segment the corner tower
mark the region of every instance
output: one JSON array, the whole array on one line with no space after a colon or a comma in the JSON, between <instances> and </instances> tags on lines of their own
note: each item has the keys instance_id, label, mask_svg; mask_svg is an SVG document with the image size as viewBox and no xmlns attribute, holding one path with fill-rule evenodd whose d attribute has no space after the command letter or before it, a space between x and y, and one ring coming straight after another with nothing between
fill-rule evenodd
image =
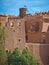
<instances>
[{"instance_id":1,"label":"corner tower","mask_svg":"<svg viewBox=\"0 0 49 65\"><path fill-rule=\"evenodd\" d=\"M22 19L26 14L27 8L20 8L19 11L19 15Z\"/></svg>"},{"instance_id":2,"label":"corner tower","mask_svg":"<svg viewBox=\"0 0 49 65\"><path fill-rule=\"evenodd\" d=\"M6 41L5 46L7 50L12 50L17 47L22 50L23 50L23 49L25 46L26 41L25 40L25 19L21 17L24 17L22 16L26 14L26 8L20 8L20 18L14 17L13 16L9 16L6 28L7 28L7 34L8 32L7 36L8 36L5 41L5 43Z\"/></svg>"}]
</instances>

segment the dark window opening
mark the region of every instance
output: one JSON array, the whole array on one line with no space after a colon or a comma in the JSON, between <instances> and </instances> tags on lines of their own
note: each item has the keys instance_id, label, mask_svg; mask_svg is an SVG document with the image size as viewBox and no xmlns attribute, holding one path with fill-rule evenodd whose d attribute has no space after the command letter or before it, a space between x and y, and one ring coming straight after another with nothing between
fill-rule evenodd
<instances>
[{"instance_id":1,"label":"dark window opening","mask_svg":"<svg viewBox=\"0 0 49 65\"><path fill-rule=\"evenodd\" d=\"M18 39L19 41L20 43L20 39Z\"/></svg>"},{"instance_id":2,"label":"dark window opening","mask_svg":"<svg viewBox=\"0 0 49 65\"><path fill-rule=\"evenodd\" d=\"M26 42L28 40L28 36L26 34Z\"/></svg>"},{"instance_id":3,"label":"dark window opening","mask_svg":"<svg viewBox=\"0 0 49 65\"><path fill-rule=\"evenodd\" d=\"M13 30L14 32L16 31L14 30Z\"/></svg>"},{"instance_id":4,"label":"dark window opening","mask_svg":"<svg viewBox=\"0 0 49 65\"><path fill-rule=\"evenodd\" d=\"M6 53L8 53L8 50L6 50Z\"/></svg>"},{"instance_id":5,"label":"dark window opening","mask_svg":"<svg viewBox=\"0 0 49 65\"><path fill-rule=\"evenodd\" d=\"M0 25L1 27L1 22Z\"/></svg>"}]
</instances>

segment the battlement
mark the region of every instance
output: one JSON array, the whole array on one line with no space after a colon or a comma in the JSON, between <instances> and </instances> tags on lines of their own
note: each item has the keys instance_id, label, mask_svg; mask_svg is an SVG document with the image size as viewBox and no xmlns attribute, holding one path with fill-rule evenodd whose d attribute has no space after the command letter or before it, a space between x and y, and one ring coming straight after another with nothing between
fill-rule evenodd
<instances>
[{"instance_id":1,"label":"battlement","mask_svg":"<svg viewBox=\"0 0 49 65\"><path fill-rule=\"evenodd\" d=\"M26 14L26 12L27 8L20 8L19 11L19 16L13 15L1 14L0 13L0 17L4 17L15 18L19 18L25 15L26 16L33 16L38 15L36 16L43 15L41 16L45 15L43 16L47 15L48 16L49 15L49 11L45 12L40 12L33 14Z\"/></svg>"}]
</instances>

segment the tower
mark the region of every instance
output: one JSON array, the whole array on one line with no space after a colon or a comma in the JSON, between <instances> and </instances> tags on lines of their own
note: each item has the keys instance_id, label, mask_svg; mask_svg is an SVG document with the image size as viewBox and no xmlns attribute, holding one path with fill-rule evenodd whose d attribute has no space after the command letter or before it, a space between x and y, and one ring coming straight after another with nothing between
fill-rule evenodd
<instances>
[{"instance_id":1,"label":"tower","mask_svg":"<svg viewBox=\"0 0 49 65\"><path fill-rule=\"evenodd\" d=\"M8 18L9 23L8 21L6 29L7 29L7 31L8 34L6 35L9 37L6 37L5 44L6 50L14 50L14 48L18 48L17 47L22 50L23 50L24 46L25 48L25 42L26 44L25 39L25 20L23 19L12 18Z\"/></svg>"},{"instance_id":2,"label":"tower","mask_svg":"<svg viewBox=\"0 0 49 65\"><path fill-rule=\"evenodd\" d=\"M23 18L26 14L27 8L20 8L19 10L19 14L20 18Z\"/></svg>"}]
</instances>

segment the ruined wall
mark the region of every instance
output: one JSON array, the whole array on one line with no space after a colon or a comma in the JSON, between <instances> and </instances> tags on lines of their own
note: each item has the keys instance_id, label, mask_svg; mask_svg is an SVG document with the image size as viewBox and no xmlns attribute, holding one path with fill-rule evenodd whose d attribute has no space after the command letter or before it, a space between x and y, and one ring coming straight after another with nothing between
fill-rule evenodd
<instances>
[{"instance_id":1,"label":"ruined wall","mask_svg":"<svg viewBox=\"0 0 49 65\"><path fill-rule=\"evenodd\" d=\"M39 61L40 63L40 65L49 65L49 51L48 53L49 49L48 51L49 47L49 30L47 31L48 30L45 31L44 27L45 29L47 26L47 23L46 26L45 28L45 26L44 24L43 26L44 23L42 22L44 22L48 23L49 21L49 20L45 19L47 20L45 20L44 16L47 17L46 15L42 15L36 14L38 15L33 15L27 14L29 15L26 15L23 19L19 17L14 16L10 16L0 15L0 21L1 25L5 27L6 31L5 45L5 49L8 50L15 50L13 49L17 47L21 49L21 51L24 47L28 47L30 49L28 50L32 50L31 51Z\"/></svg>"},{"instance_id":2,"label":"ruined wall","mask_svg":"<svg viewBox=\"0 0 49 65\"><path fill-rule=\"evenodd\" d=\"M0 25L4 27L5 27L5 34L6 32L5 37L5 49L8 50L12 50L17 47L21 49L22 50L25 46L26 41L25 40L25 24L24 19L20 19L19 17L13 16L0 15Z\"/></svg>"},{"instance_id":3,"label":"ruined wall","mask_svg":"<svg viewBox=\"0 0 49 65\"><path fill-rule=\"evenodd\" d=\"M26 40L28 42L26 43L26 47L28 47L30 51L35 55L36 58L39 60L40 65L49 65L49 52L48 52L49 50L48 49L49 49L49 29L48 30L49 18L48 18L49 16L47 17L46 15L41 16L41 17L39 16L39 17L38 16L33 16L32 17L30 16L30 17L28 16L25 22L26 23L26 35L27 35ZM34 26L34 31L33 30L31 30L32 28L31 27L34 23L39 22L39 30L38 29L36 30L36 27L35 27L37 24ZM45 20L45 17L46 17L46 20ZM46 25L43 24L45 23ZM43 28L43 27L45 27ZM38 28L38 27L37 27ZM47 27L47 28L46 27Z\"/></svg>"},{"instance_id":4,"label":"ruined wall","mask_svg":"<svg viewBox=\"0 0 49 65\"><path fill-rule=\"evenodd\" d=\"M49 65L49 51L48 53L49 49L49 44L45 44L35 43L36 44L32 43L26 43L26 47L28 47L30 51L34 54L38 61L39 61L40 65Z\"/></svg>"},{"instance_id":5,"label":"ruined wall","mask_svg":"<svg viewBox=\"0 0 49 65\"><path fill-rule=\"evenodd\" d=\"M34 43L38 42L36 43L40 42L44 42L42 40L42 33L41 33L43 22L42 21L42 17L40 16L41 17L35 16L31 16L33 17L29 16L25 19L26 21L25 20L26 26L26 35L28 39L25 41L33 43L36 42Z\"/></svg>"},{"instance_id":6,"label":"ruined wall","mask_svg":"<svg viewBox=\"0 0 49 65\"><path fill-rule=\"evenodd\" d=\"M0 15L0 24L3 26L5 26L6 21L7 23L8 17L9 16L4 15Z\"/></svg>"},{"instance_id":7,"label":"ruined wall","mask_svg":"<svg viewBox=\"0 0 49 65\"><path fill-rule=\"evenodd\" d=\"M13 49L17 47L21 49L22 50L25 46L25 23L23 19L13 19L9 18L7 24L6 28L7 30L7 36L9 37L6 37L5 44L5 48L8 49L12 50Z\"/></svg>"},{"instance_id":8,"label":"ruined wall","mask_svg":"<svg viewBox=\"0 0 49 65\"><path fill-rule=\"evenodd\" d=\"M37 43L35 42L40 43L48 43L49 41L49 35L48 37L49 33L46 31L49 31L48 28L49 30L48 26L49 28L49 17L48 19L49 16L45 15L40 16L38 15L34 16L36 15L30 15L27 17L26 15L25 21L26 19L25 23L25 27L26 35L26 42L31 43ZM45 18L46 17L48 18Z\"/></svg>"}]
</instances>

